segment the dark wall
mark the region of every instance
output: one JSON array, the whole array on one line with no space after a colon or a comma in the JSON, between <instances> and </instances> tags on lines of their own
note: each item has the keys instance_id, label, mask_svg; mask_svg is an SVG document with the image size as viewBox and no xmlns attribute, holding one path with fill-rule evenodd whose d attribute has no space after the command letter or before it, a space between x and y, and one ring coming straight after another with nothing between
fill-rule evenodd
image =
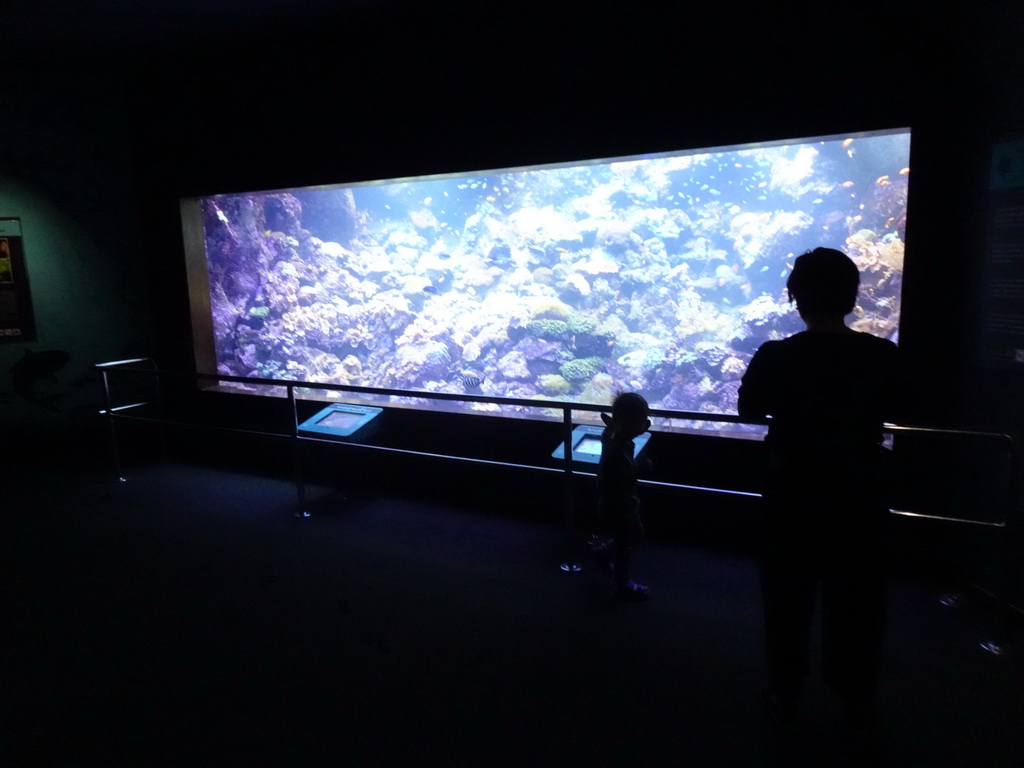
<instances>
[{"instance_id":1,"label":"dark wall","mask_svg":"<svg viewBox=\"0 0 1024 768\"><path fill-rule=\"evenodd\" d=\"M146 261L150 248L140 225L140 208L135 179L134 131L123 80L97 69L47 65L19 66L9 61L4 66L0 102L0 216L20 218L37 334L35 339L6 340L0 347L0 458L65 455L77 459L92 453L81 441L94 432L100 402L98 378L91 368L95 362L148 353L153 345L148 297L151 289Z\"/></svg>"},{"instance_id":2,"label":"dark wall","mask_svg":"<svg viewBox=\"0 0 1024 768\"><path fill-rule=\"evenodd\" d=\"M984 197L990 144L1020 126L1016 91L1010 85L1020 64L1009 57L1003 17L960 19L904 12L895 3L880 16L865 6L843 19L827 14L732 14L571 4L531 12L529 4L507 14L450 13L414 6L401 15L359 12L342 19L291 22L201 41L185 58L173 51L151 57L134 90L151 231L159 234L163 315L174 319L160 339L162 355L182 365L191 363L176 201L181 196L490 168L910 125L914 136L902 341L920 373L917 421L952 424L971 418L970 394L965 392L984 222Z\"/></svg>"},{"instance_id":3,"label":"dark wall","mask_svg":"<svg viewBox=\"0 0 1024 768\"><path fill-rule=\"evenodd\" d=\"M69 292L48 288L32 274L38 301L103 345L66 341L44 321L38 347L79 345L76 362L149 352L171 369L193 366L178 205L181 196L499 167L910 125L914 134L902 342L920 373L919 421L942 424L972 424L1019 432L1019 413L1000 425L1006 410L977 406L1011 394L1007 376L974 372L972 353L984 228L986 177L990 144L1024 131L1016 32L1022 28L1021 11L1010 3L988 4L963 17L902 7L901 3L777 11L611 3L517 4L514 9L481 11L478 4L354 3L313 12L309 3L294 15L154 14L119 28L109 20L54 25L54 35L13 36L6 65L15 91L2 94L18 118L3 121L3 137L13 153L0 162L0 176L25 180L51 201L58 215L74 219L85 260L107 279L84 285L93 311L77 310ZM105 317L103 329L92 331L82 317ZM16 357L0 348L6 370ZM30 271L38 254L28 242ZM18 215L16 202L3 215Z\"/></svg>"}]
</instances>

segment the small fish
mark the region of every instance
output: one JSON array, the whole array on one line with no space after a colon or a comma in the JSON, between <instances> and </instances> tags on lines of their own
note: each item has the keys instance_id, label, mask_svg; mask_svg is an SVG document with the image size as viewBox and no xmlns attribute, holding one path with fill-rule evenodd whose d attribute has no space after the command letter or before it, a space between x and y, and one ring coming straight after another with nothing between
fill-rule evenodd
<instances>
[{"instance_id":1,"label":"small fish","mask_svg":"<svg viewBox=\"0 0 1024 768\"><path fill-rule=\"evenodd\" d=\"M891 217L886 220L884 227L889 228L894 221L896 217Z\"/></svg>"},{"instance_id":2,"label":"small fish","mask_svg":"<svg viewBox=\"0 0 1024 768\"><path fill-rule=\"evenodd\" d=\"M438 259L443 260L448 260L451 258L451 254L447 253L441 253L437 254Z\"/></svg>"},{"instance_id":3,"label":"small fish","mask_svg":"<svg viewBox=\"0 0 1024 768\"><path fill-rule=\"evenodd\" d=\"M424 292L428 293L435 294L439 293L438 289L432 285L428 285L423 288Z\"/></svg>"},{"instance_id":4,"label":"small fish","mask_svg":"<svg viewBox=\"0 0 1024 768\"><path fill-rule=\"evenodd\" d=\"M481 385L481 380L478 376L468 373L461 375L462 383L468 394L472 390L479 390Z\"/></svg>"},{"instance_id":5,"label":"small fish","mask_svg":"<svg viewBox=\"0 0 1024 768\"><path fill-rule=\"evenodd\" d=\"M884 175L875 180L876 185L883 186L888 185L891 183L888 175Z\"/></svg>"},{"instance_id":6,"label":"small fish","mask_svg":"<svg viewBox=\"0 0 1024 768\"><path fill-rule=\"evenodd\" d=\"M908 175L910 171L910 167L906 167L901 169L898 173L903 176Z\"/></svg>"},{"instance_id":7,"label":"small fish","mask_svg":"<svg viewBox=\"0 0 1024 768\"><path fill-rule=\"evenodd\" d=\"M855 182L847 180L839 184L839 187L844 188L850 188L854 186Z\"/></svg>"},{"instance_id":8,"label":"small fish","mask_svg":"<svg viewBox=\"0 0 1024 768\"><path fill-rule=\"evenodd\" d=\"M850 147L854 140L853 138L846 138L842 143L842 147L845 149Z\"/></svg>"}]
</instances>

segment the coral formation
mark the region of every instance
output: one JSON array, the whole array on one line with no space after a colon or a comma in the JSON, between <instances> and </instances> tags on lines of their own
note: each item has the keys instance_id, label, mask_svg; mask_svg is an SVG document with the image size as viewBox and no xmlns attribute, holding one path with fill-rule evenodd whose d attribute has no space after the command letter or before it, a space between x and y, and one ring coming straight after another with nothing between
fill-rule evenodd
<instances>
[{"instance_id":1,"label":"coral formation","mask_svg":"<svg viewBox=\"0 0 1024 768\"><path fill-rule=\"evenodd\" d=\"M545 394L554 395L563 395L567 393L571 390L571 385L567 379L560 375L556 374L545 374L537 378L538 386Z\"/></svg>"},{"instance_id":2,"label":"coral formation","mask_svg":"<svg viewBox=\"0 0 1024 768\"><path fill-rule=\"evenodd\" d=\"M563 364L559 367L559 371L564 378L570 381L578 381L592 378L596 373L600 371L603 365L602 359L598 357L589 357L573 359Z\"/></svg>"},{"instance_id":3,"label":"coral formation","mask_svg":"<svg viewBox=\"0 0 1024 768\"><path fill-rule=\"evenodd\" d=\"M526 398L566 396L604 404L620 389L643 391L654 407L734 411L737 384L759 343L796 331L800 326L784 291L795 254L819 245L843 245L863 273L853 328L895 338L900 311L907 187L905 169L875 166L904 148L902 137L889 140L887 152L856 154L864 139L850 147L840 140L616 162L603 166L497 173L456 181L400 182L347 189L217 196L201 200L217 369L227 374L455 393L467 392L467 381L484 394Z\"/></svg>"},{"instance_id":4,"label":"coral formation","mask_svg":"<svg viewBox=\"0 0 1024 768\"><path fill-rule=\"evenodd\" d=\"M534 337L556 340L567 336L569 332L569 325L565 322L560 320L546 319L532 321L527 327L528 333Z\"/></svg>"}]
</instances>

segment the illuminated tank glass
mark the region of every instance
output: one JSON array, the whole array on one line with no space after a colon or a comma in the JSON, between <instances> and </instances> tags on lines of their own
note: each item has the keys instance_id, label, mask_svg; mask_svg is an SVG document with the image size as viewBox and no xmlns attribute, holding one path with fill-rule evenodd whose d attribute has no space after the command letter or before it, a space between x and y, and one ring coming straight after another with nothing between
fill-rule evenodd
<instances>
[{"instance_id":1,"label":"illuminated tank glass","mask_svg":"<svg viewBox=\"0 0 1024 768\"><path fill-rule=\"evenodd\" d=\"M910 131L902 129L558 165L278 191L216 195L182 201L186 240L196 246L189 262L199 370L239 376L328 382L407 390L408 398L378 398L375 403L450 408L544 418L543 410L426 401L417 392L462 393L607 404L618 390L639 391L653 408L735 414L739 380L758 345L803 328L784 291L795 255L818 246L840 247L862 270L862 288L851 327L898 340L909 171Z\"/></svg>"}]
</instances>

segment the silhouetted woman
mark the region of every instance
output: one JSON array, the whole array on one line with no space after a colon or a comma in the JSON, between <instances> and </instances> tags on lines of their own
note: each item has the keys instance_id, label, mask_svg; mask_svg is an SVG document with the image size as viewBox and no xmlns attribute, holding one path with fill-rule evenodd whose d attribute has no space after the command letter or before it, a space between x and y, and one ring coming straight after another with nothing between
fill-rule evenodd
<instances>
[{"instance_id":1,"label":"silhouetted woman","mask_svg":"<svg viewBox=\"0 0 1024 768\"><path fill-rule=\"evenodd\" d=\"M820 247L797 258L786 287L807 329L783 340L765 342L751 360L739 390L739 414L749 419L771 418L767 437L768 469L764 490L764 549L760 565L769 678L763 702L775 721L786 726L795 722L800 694L809 671L809 647L816 595L821 590L822 636L822 674L826 684L842 697L846 721L855 728L869 727L874 717L873 701L881 659L886 604L885 531L888 512L885 495L887 451L881 446L883 421L890 421L901 379L897 347L892 342L849 329L844 318L854 310L860 277L855 264L840 251Z\"/></svg>"}]
</instances>

